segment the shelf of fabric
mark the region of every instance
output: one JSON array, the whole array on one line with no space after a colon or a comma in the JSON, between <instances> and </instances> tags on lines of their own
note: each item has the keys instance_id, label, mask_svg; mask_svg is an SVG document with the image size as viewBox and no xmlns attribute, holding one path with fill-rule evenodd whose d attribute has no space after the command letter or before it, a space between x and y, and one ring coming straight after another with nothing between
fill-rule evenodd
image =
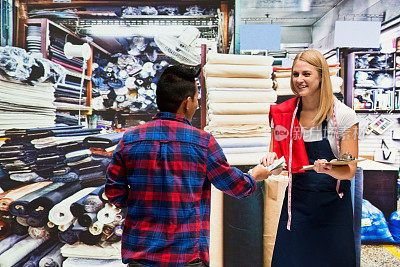
<instances>
[{"instance_id":1,"label":"shelf of fabric","mask_svg":"<svg viewBox=\"0 0 400 267\"><path fill-rule=\"evenodd\" d=\"M67 75L69 75L80 79L82 77L82 73L69 69L67 69ZM83 78L88 81L92 80L90 79L92 78L86 75L84 75Z\"/></svg>"}]
</instances>

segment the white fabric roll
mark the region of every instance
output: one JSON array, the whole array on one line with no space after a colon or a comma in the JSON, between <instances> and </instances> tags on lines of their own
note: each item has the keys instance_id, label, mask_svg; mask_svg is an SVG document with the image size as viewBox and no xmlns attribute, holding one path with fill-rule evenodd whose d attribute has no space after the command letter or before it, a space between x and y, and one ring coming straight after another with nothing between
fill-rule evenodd
<instances>
[{"instance_id":1,"label":"white fabric roll","mask_svg":"<svg viewBox=\"0 0 400 267\"><path fill-rule=\"evenodd\" d=\"M217 64L213 64L207 63L203 68L204 75L207 77L213 77L236 78L262 78L267 79L271 78L273 70L272 66L268 66L246 65L233 65Z\"/></svg>"},{"instance_id":2,"label":"white fabric roll","mask_svg":"<svg viewBox=\"0 0 400 267\"><path fill-rule=\"evenodd\" d=\"M206 123L210 126L234 125L246 125L250 124L255 125L268 125L269 121L267 114L262 114L240 115L215 115L211 114L207 117L208 123Z\"/></svg>"},{"instance_id":3,"label":"white fabric roll","mask_svg":"<svg viewBox=\"0 0 400 267\"><path fill-rule=\"evenodd\" d=\"M226 157L229 164L232 165L256 165L260 163L260 159L267 154L263 152L256 152L254 153L250 153L230 154L225 154Z\"/></svg>"},{"instance_id":4,"label":"white fabric roll","mask_svg":"<svg viewBox=\"0 0 400 267\"><path fill-rule=\"evenodd\" d=\"M269 112L271 103L210 103L208 106L208 113L212 114L227 115L236 115L243 114L241 115L250 114L268 114Z\"/></svg>"},{"instance_id":5,"label":"white fabric roll","mask_svg":"<svg viewBox=\"0 0 400 267\"><path fill-rule=\"evenodd\" d=\"M227 126L205 126L204 130L212 134L215 138L236 137L250 137L265 136L269 134L270 134L270 127L267 125L239 125L241 126L235 125L229 125Z\"/></svg>"},{"instance_id":6,"label":"white fabric roll","mask_svg":"<svg viewBox=\"0 0 400 267\"><path fill-rule=\"evenodd\" d=\"M97 215L97 218L100 223L105 224L112 223L115 219L116 216L121 210L113 205L109 203L106 203L104 208L99 211Z\"/></svg>"},{"instance_id":7,"label":"white fabric roll","mask_svg":"<svg viewBox=\"0 0 400 267\"><path fill-rule=\"evenodd\" d=\"M272 103L276 102L277 98L277 93L273 90L265 90L258 92L255 90L247 90L249 91L237 90L239 91L234 90L227 92L222 90L220 91L208 91L207 97L209 103L267 103Z\"/></svg>"},{"instance_id":8,"label":"white fabric roll","mask_svg":"<svg viewBox=\"0 0 400 267\"><path fill-rule=\"evenodd\" d=\"M97 189L94 187L88 187L90 188L85 188L79 191L60 202L53 207L49 212L49 221L55 224L56 225L65 225L71 223L74 218L74 217L70 211L70 208L71 204L77 201L83 197L87 195L95 189Z\"/></svg>"},{"instance_id":9,"label":"white fabric roll","mask_svg":"<svg viewBox=\"0 0 400 267\"><path fill-rule=\"evenodd\" d=\"M222 64L243 65L261 65L270 66L274 63L274 58L270 56L266 56L246 55L226 54L212 53L208 53L207 56L207 61L208 63L217 64Z\"/></svg>"},{"instance_id":10,"label":"white fabric roll","mask_svg":"<svg viewBox=\"0 0 400 267\"><path fill-rule=\"evenodd\" d=\"M254 88L265 89L269 89L273 88L273 83L271 79L251 78L230 78L210 77L206 77L206 84L207 88L215 87L216 88L251 88L256 89Z\"/></svg>"},{"instance_id":11,"label":"white fabric roll","mask_svg":"<svg viewBox=\"0 0 400 267\"><path fill-rule=\"evenodd\" d=\"M47 238L37 239L33 239L33 238L29 236L24 239L20 241L0 255L0 266L2 267L6 267L15 265L17 263L27 255L37 248L46 241L49 239Z\"/></svg>"},{"instance_id":12,"label":"white fabric roll","mask_svg":"<svg viewBox=\"0 0 400 267\"><path fill-rule=\"evenodd\" d=\"M269 146L270 140L270 136L265 136L263 137L258 137L238 138L218 138L216 139L218 143L223 149L226 148L248 147L256 147Z\"/></svg>"},{"instance_id":13,"label":"white fabric roll","mask_svg":"<svg viewBox=\"0 0 400 267\"><path fill-rule=\"evenodd\" d=\"M286 77L284 78L276 78L277 88L277 90L288 89L290 90L290 82L291 78L290 77Z\"/></svg>"}]
</instances>

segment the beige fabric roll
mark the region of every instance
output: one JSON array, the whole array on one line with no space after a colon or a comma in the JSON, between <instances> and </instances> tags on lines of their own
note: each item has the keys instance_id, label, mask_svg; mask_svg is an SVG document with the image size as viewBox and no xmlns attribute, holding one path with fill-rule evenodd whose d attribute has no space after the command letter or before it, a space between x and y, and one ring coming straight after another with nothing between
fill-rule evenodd
<instances>
[{"instance_id":1,"label":"beige fabric roll","mask_svg":"<svg viewBox=\"0 0 400 267\"><path fill-rule=\"evenodd\" d=\"M223 126L219 127L211 126L207 126L203 129L210 133L215 137L217 138L242 137L261 137L270 134L270 129L271 128L266 125L242 125L240 126L235 125L231 126Z\"/></svg>"},{"instance_id":2,"label":"beige fabric roll","mask_svg":"<svg viewBox=\"0 0 400 267\"><path fill-rule=\"evenodd\" d=\"M271 78L273 70L272 66L268 66L246 65L233 65L213 64L207 63L203 68L204 73L206 77L213 77L236 78L263 78L267 79Z\"/></svg>"},{"instance_id":3,"label":"beige fabric roll","mask_svg":"<svg viewBox=\"0 0 400 267\"><path fill-rule=\"evenodd\" d=\"M216 115L210 114L212 115L207 116L209 126L235 125L246 125L250 124L259 125L267 125L269 124L268 120L269 120L267 115L265 114L240 115Z\"/></svg>"},{"instance_id":4,"label":"beige fabric roll","mask_svg":"<svg viewBox=\"0 0 400 267\"><path fill-rule=\"evenodd\" d=\"M265 152L256 152L254 153L245 153L229 154L225 154L226 157L229 164L232 165L256 165L260 163L260 159L264 156L265 156Z\"/></svg>"},{"instance_id":5,"label":"beige fabric roll","mask_svg":"<svg viewBox=\"0 0 400 267\"><path fill-rule=\"evenodd\" d=\"M265 114L269 113L271 103L210 103L208 106L208 113L211 114L224 115L255 114Z\"/></svg>"},{"instance_id":6,"label":"beige fabric roll","mask_svg":"<svg viewBox=\"0 0 400 267\"><path fill-rule=\"evenodd\" d=\"M207 99L209 103L272 103L276 102L277 98L277 94L274 90L264 91L257 92L256 90L251 90L246 91L242 90L233 90L228 92L223 90L219 91L208 91Z\"/></svg>"},{"instance_id":7,"label":"beige fabric roll","mask_svg":"<svg viewBox=\"0 0 400 267\"><path fill-rule=\"evenodd\" d=\"M208 53L207 56L207 61L208 63L217 64L222 64L243 65L261 65L270 66L274 63L274 58L270 56L264 56L248 55L226 54L212 53Z\"/></svg>"},{"instance_id":8,"label":"beige fabric roll","mask_svg":"<svg viewBox=\"0 0 400 267\"><path fill-rule=\"evenodd\" d=\"M290 76L288 77L280 77L276 78L277 86L277 90L284 89L289 89L290 91L290 80L291 80Z\"/></svg>"},{"instance_id":9,"label":"beige fabric roll","mask_svg":"<svg viewBox=\"0 0 400 267\"><path fill-rule=\"evenodd\" d=\"M271 264L275 242L277 230L286 188L288 183L288 179L287 176L280 175L276 176L272 176L265 180L265 187L264 210L264 267L268 267L272 265Z\"/></svg>"},{"instance_id":10,"label":"beige fabric roll","mask_svg":"<svg viewBox=\"0 0 400 267\"><path fill-rule=\"evenodd\" d=\"M211 77L207 77L206 80L206 84L207 88L215 87L216 88L248 88L271 89L273 86L273 82L271 79L251 78L229 78Z\"/></svg>"}]
</instances>

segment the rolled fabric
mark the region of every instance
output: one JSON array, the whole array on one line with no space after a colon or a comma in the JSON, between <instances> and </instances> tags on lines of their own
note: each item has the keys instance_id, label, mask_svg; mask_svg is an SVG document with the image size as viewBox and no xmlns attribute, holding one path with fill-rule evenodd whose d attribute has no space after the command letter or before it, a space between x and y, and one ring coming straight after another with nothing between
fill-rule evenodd
<instances>
[{"instance_id":1,"label":"rolled fabric","mask_svg":"<svg viewBox=\"0 0 400 267\"><path fill-rule=\"evenodd\" d=\"M28 232L29 236L35 239L48 238L50 237L50 233L48 228L46 227L35 227L29 226L28 228Z\"/></svg>"},{"instance_id":2,"label":"rolled fabric","mask_svg":"<svg viewBox=\"0 0 400 267\"><path fill-rule=\"evenodd\" d=\"M125 132L118 132L114 133L104 134L89 136L83 140L83 143L85 147L90 148L88 147L106 148L111 147L117 144L123 136Z\"/></svg>"},{"instance_id":3,"label":"rolled fabric","mask_svg":"<svg viewBox=\"0 0 400 267\"><path fill-rule=\"evenodd\" d=\"M57 229L62 232L67 230L68 229L73 225L74 221L69 221L71 222L66 223L68 224L58 225Z\"/></svg>"},{"instance_id":4,"label":"rolled fabric","mask_svg":"<svg viewBox=\"0 0 400 267\"><path fill-rule=\"evenodd\" d=\"M10 221L2 218L0 220L0 239L6 238L7 237L12 234L12 230Z\"/></svg>"},{"instance_id":5,"label":"rolled fabric","mask_svg":"<svg viewBox=\"0 0 400 267\"><path fill-rule=\"evenodd\" d=\"M97 213L84 213L78 217L78 222L81 226L86 227L90 227L96 220L97 222Z\"/></svg>"},{"instance_id":6,"label":"rolled fabric","mask_svg":"<svg viewBox=\"0 0 400 267\"><path fill-rule=\"evenodd\" d=\"M84 188L68 197L57 204L49 211L49 216L48 214L49 221L50 221L56 225L65 225L72 221L74 218L70 210L70 205L88 194L96 188L91 187L87 188Z\"/></svg>"},{"instance_id":7,"label":"rolled fabric","mask_svg":"<svg viewBox=\"0 0 400 267\"><path fill-rule=\"evenodd\" d=\"M89 232L93 235L99 235L103 232L102 231L104 224L98 221L94 222L89 228Z\"/></svg>"},{"instance_id":8,"label":"rolled fabric","mask_svg":"<svg viewBox=\"0 0 400 267\"><path fill-rule=\"evenodd\" d=\"M291 86L290 88L290 84L291 78L289 77L278 77L276 78L277 90L287 89L290 90Z\"/></svg>"},{"instance_id":9,"label":"rolled fabric","mask_svg":"<svg viewBox=\"0 0 400 267\"><path fill-rule=\"evenodd\" d=\"M95 211L88 206L89 207L85 207L85 200L90 196L95 196L99 197L99 194L101 191L104 192L104 185L101 185L95 189L87 195L83 197L70 205L70 210L73 216L77 217L80 215L81 215L86 212L96 212L99 210ZM88 205L90 205L89 202ZM85 209L88 208L88 210Z\"/></svg>"},{"instance_id":10,"label":"rolled fabric","mask_svg":"<svg viewBox=\"0 0 400 267\"><path fill-rule=\"evenodd\" d=\"M56 242L52 241L54 240L49 240L40 246L40 250L39 248L35 249L31 255L27 257L29 259L21 266L24 267L37 267L39 263L40 260L47 254L56 246Z\"/></svg>"},{"instance_id":11,"label":"rolled fabric","mask_svg":"<svg viewBox=\"0 0 400 267\"><path fill-rule=\"evenodd\" d=\"M212 77L235 78L257 78L270 79L272 74L273 70L272 66L252 65L238 65L216 64L211 64L207 63L203 68L204 75L207 77Z\"/></svg>"},{"instance_id":12,"label":"rolled fabric","mask_svg":"<svg viewBox=\"0 0 400 267\"><path fill-rule=\"evenodd\" d=\"M108 203L108 199L105 193L105 187L101 188L98 194L99 198L104 202L102 203Z\"/></svg>"},{"instance_id":13,"label":"rolled fabric","mask_svg":"<svg viewBox=\"0 0 400 267\"><path fill-rule=\"evenodd\" d=\"M17 223L23 226L29 226L27 223L27 217L16 217L16 219Z\"/></svg>"},{"instance_id":14,"label":"rolled fabric","mask_svg":"<svg viewBox=\"0 0 400 267\"><path fill-rule=\"evenodd\" d=\"M117 207L110 203L106 203L104 208L99 211L97 215L98 221L104 224L112 223L115 219L116 215L121 212L121 209L117 208Z\"/></svg>"},{"instance_id":15,"label":"rolled fabric","mask_svg":"<svg viewBox=\"0 0 400 267\"><path fill-rule=\"evenodd\" d=\"M68 172L68 173L61 175L55 175L50 178L52 182L56 182L67 183L77 181L79 180L79 175L77 173L73 172Z\"/></svg>"},{"instance_id":16,"label":"rolled fabric","mask_svg":"<svg viewBox=\"0 0 400 267\"><path fill-rule=\"evenodd\" d=\"M207 118L209 127L210 126L235 125L246 125L250 124L259 125L268 125L269 118L266 114L262 114L240 115L218 115L210 114Z\"/></svg>"},{"instance_id":17,"label":"rolled fabric","mask_svg":"<svg viewBox=\"0 0 400 267\"><path fill-rule=\"evenodd\" d=\"M16 264L33 251L38 248L44 243L48 240L46 238L40 239L34 239L28 236L24 239L23 239L18 242L12 247L0 255L0 266L12 266Z\"/></svg>"},{"instance_id":18,"label":"rolled fabric","mask_svg":"<svg viewBox=\"0 0 400 267\"><path fill-rule=\"evenodd\" d=\"M52 183L41 188L41 190L37 190L30 193L22 197L17 200L10 203L9 207L9 211L12 215L19 216L28 216L28 214L30 207L31 202L37 198L47 193L66 185L63 183Z\"/></svg>"},{"instance_id":19,"label":"rolled fabric","mask_svg":"<svg viewBox=\"0 0 400 267\"><path fill-rule=\"evenodd\" d=\"M60 241L66 244L70 244L71 245L77 243L75 242L79 242L79 235L81 231L79 230L73 230L71 226L70 228L63 232L59 232L58 235Z\"/></svg>"},{"instance_id":20,"label":"rolled fabric","mask_svg":"<svg viewBox=\"0 0 400 267\"><path fill-rule=\"evenodd\" d=\"M207 88L239 88L268 89L272 89L273 87L273 82L271 79L251 78L229 78L211 77L207 77L206 80L206 84Z\"/></svg>"},{"instance_id":21,"label":"rolled fabric","mask_svg":"<svg viewBox=\"0 0 400 267\"><path fill-rule=\"evenodd\" d=\"M276 102L277 98L277 93L272 89L270 90L265 90L258 92L255 90L232 90L228 92L222 90L218 90L208 91L207 95L208 103L272 103Z\"/></svg>"},{"instance_id":22,"label":"rolled fabric","mask_svg":"<svg viewBox=\"0 0 400 267\"><path fill-rule=\"evenodd\" d=\"M230 54L212 53L208 53L207 56L207 63L216 64L222 64L243 65L259 65L270 66L274 63L274 58L270 56L252 55L242 55Z\"/></svg>"},{"instance_id":23,"label":"rolled fabric","mask_svg":"<svg viewBox=\"0 0 400 267\"><path fill-rule=\"evenodd\" d=\"M250 137L265 136L270 135L270 127L266 125L239 125L241 126L235 125L226 125L222 126L205 126L204 130L212 134L215 138L238 137Z\"/></svg>"},{"instance_id":24,"label":"rolled fabric","mask_svg":"<svg viewBox=\"0 0 400 267\"><path fill-rule=\"evenodd\" d=\"M222 148L226 148L247 147L260 147L268 145L270 142L270 136L266 136L268 137L259 137L239 138L218 138L217 140L219 144Z\"/></svg>"},{"instance_id":25,"label":"rolled fabric","mask_svg":"<svg viewBox=\"0 0 400 267\"><path fill-rule=\"evenodd\" d=\"M91 151L88 149L85 149L81 150L70 152L65 155L66 161L67 162L75 162L86 158L90 156L91 156Z\"/></svg>"},{"instance_id":26,"label":"rolled fabric","mask_svg":"<svg viewBox=\"0 0 400 267\"><path fill-rule=\"evenodd\" d=\"M0 255L7 250L12 247L21 240L26 238L28 236L26 235L21 235L13 234L0 241Z\"/></svg>"},{"instance_id":27,"label":"rolled fabric","mask_svg":"<svg viewBox=\"0 0 400 267\"><path fill-rule=\"evenodd\" d=\"M61 255L61 250L60 252L61 247L65 244L61 244L60 242L60 244L56 244L51 251L46 254L45 256L40 259L38 266L41 267L61 267L63 262L65 258Z\"/></svg>"},{"instance_id":28,"label":"rolled fabric","mask_svg":"<svg viewBox=\"0 0 400 267\"><path fill-rule=\"evenodd\" d=\"M258 114L267 114L269 113L270 105L272 105L272 103L209 103L208 108L208 113L218 115L237 115Z\"/></svg>"},{"instance_id":29,"label":"rolled fabric","mask_svg":"<svg viewBox=\"0 0 400 267\"><path fill-rule=\"evenodd\" d=\"M25 226L18 223L12 223L11 225L12 233L13 233L19 236L26 236L28 233L28 226Z\"/></svg>"},{"instance_id":30,"label":"rolled fabric","mask_svg":"<svg viewBox=\"0 0 400 267\"><path fill-rule=\"evenodd\" d=\"M229 154L225 154L226 157L229 164L234 165L256 165L260 163L260 159L267 154L265 153L267 152L255 152L253 153L249 153Z\"/></svg>"},{"instance_id":31,"label":"rolled fabric","mask_svg":"<svg viewBox=\"0 0 400 267\"><path fill-rule=\"evenodd\" d=\"M88 163L92 161L92 158L91 157L87 157L82 159L81 159L77 161L71 162L67 162L67 165L71 167L73 167L84 163Z\"/></svg>"},{"instance_id":32,"label":"rolled fabric","mask_svg":"<svg viewBox=\"0 0 400 267\"><path fill-rule=\"evenodd\" d=\"M98 195L89 195L84 201L84 210L89 213L96 213L101 210L104 206L104 202L100 199Z\"/></svg>"},{"instance_id":33,"label":"rolled fabric","mask_svg":"<svg viewBox=\"0 0 400 267\"><path fill-rule=\"evenodd\" d=\"M84 243L84 244L91 245L96 245L101 239L101 235L94 235L89 231L82 231L81 233L80 231L79 237L80 241Z\"/></svg>"},{"instance_id":34,"label":"rolled fabric","mask_svg":"<svg viewBox=\"0 0 400 267\"><path fill-rule=\"evenodd\" d=\"M52 183L53 182L47 181L43 181L45 182L39 182L31 184L26 185L12 190L6 191L4 195L1 197L0 202L0 210L3 211L8 211L8 210L10 203L30 193L40 189Z\"/></svg>"},{"instance_id":35,"label":"rolled fabric","mask_svg":"<svg viewBox=\"0 0 400 267\"><path fill-rule=\"evenodd\" d=\"M120 259L97 259L77 258L73 258L71 257L66 259L63 263L63 267L85 267L89 266L94 267L127 267L125 263L124 265Z\"/></svg>"},{"instance_id":36,"label":"rolled fabric","mask_svg":"<svg viewBox=\"0 0 400 267\"><path fill-rule=\"evenodd\" d=\"M48 220L48 218L44 216L45 217L28 217L27 220L27 224L32 227L41 227L47 224Z\"/></svg>"}]
</instances>

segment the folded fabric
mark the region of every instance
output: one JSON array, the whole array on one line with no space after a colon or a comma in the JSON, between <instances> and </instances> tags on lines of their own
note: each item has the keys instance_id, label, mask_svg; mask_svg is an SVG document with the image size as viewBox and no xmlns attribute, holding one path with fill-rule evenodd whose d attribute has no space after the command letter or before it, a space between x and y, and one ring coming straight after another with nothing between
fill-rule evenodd
<instances>
[{"instance_id":1,"label":"folded fabric","mask_svg":"<svg viewBox=\"0 0 400 267\"><path fill-rule=\"evenodd\" d=\"M207 63L216 64L249 65L259 65L270 66L273 64L274 58L270 56L266 56L246 55L224 54L216 53L208 53L207 56Z\"/></svg>"},{"instance_id":2,"label":"folded fabric","mask_svg":"<svg viewBox=\"0 0 400 267\"><path fill-rule=\"evenodd\" d=\"M121 243L106 244L101 246L90 246L80 243L76 243L78 244L70 245L66 244L61 248L61 252L64 257L71 257L81 258L105 259L117 259L121 264L121 253L120 249ZM88 262L85 267L90 266L100 266L102 267L106 265L99 265L93 264ZM82 265L67 265L73 267L80 266ZM118 264L116 265L109 265L112 266L119 266ZM63 266L65 266L66 262L65 260Z\"/></svg>"},{"instance_id":3,"label":"folded fabric","mask_svg":"<svg viewBox=\"0 0 400 267\"><path fill-rule=\"evenodd\" d=\"M86 137L83 141L85 147L90 148L88 147L106 148L111 147L115 145L120 141L124 134L124 132L117 132L115 133L103 134L99 135L95 135Z\"/></svg>"},{"instance_id":4,"label":"folded fabric","mask_svg":"<svg viewBox=\"0 0 400 267\"><path fill-rule=\"evenodd\" d=\"M262 157L266 155L266 153L264 152L256 152L254 153L249 153L229 154L225 154L226 157L229 164L232 165L255 165L259 164Z\"/></svg>"},{"instance_id":5,"label":"folded fabric","mask_svg":"<svg viewBox=\"0 0 400 267\"><path fill-rule=\"evenodd\" d=\"M269 89L273 88L273 82L271 79L253 78L230 78L210 77L206 77L206 84L207 88L242 88L265 89Z\"/></svg>"},{"instance_id":6,"label":"folded fabric","mask_svg":"<svg viewBox=\"0 0 400 267\"><path fill-rule=\"evenodd\" d=\"M239 125L241 126L235 125L226 125L222 126L205 126L204 130L212 134L213 134L213 136L217 138L232 137L247 137L266 136L270 134L270 127L266 125Z\"/></svg>"},{"instance_id":7,"label":"folded fabric","mask_svg":"<svg viewBox=\"0 0 400 267\"><path fill-rule=\"evenodd\" d=\"M257 147L268 146L270 142L270 136L267 136L263 137L258 137L238 138L218 138L217 141L222 148L226 148L243 147Z\"/></svg>"},{"instance_id":8,"label":"folded fabric","mask_svg":"<svg viewBox=\"0 0 400 267\"><path fill-rule=\"evenodd\" d=\"M222 90L213 90L208 91L207 95L207 99L208 103L271 103L276 102L277 98L277 93L273 90L265 90L258 92L255 90L232 90L232 88L229 92Z\"/></svg>"},{"instance_id":9,"label":"folded fabric","mask_svg":"<svg viewBox=\"0 0 400 267\"><path fill-rule=\"evenodd\" d=\"M208 108L208 113L218 115L233 115L258 114L265 114L269 113L269 108L271 104L272 103L209 103Z\"/></svg>"},{"instance_id":10,"label":"folded fabric","mask_svg":"<svg viewBox=\"0 0 400 267\"><path fill-rule=\"evenodd\" d=\"M68 172L68 173L60 175L54 175L49 179L53 182L58 182L67 183L77 181L79 180L79 177L77 173L73 172Z\"/></svg>"},{"instance_id":11,"label":"folded fabric","mask_svg":"<svg viewBox=\"0 0 400 267\"><path fill-rule=\"evenodd\" d=\"M270 120L266 114L262 114L240 115L220 115L208 114L207 119L208 125L211 126L233 125L269 125L268 121Z\"/></svg>"},{"instance_id":12,"label":"folded fabric","mask_svg":"<svg viewBox=\"0 0 400 267\"><path fill-rule=\"evenodd\" d=\"M273 71L272 66L242 65L235 65L217 64L213 64L207 63L203 68L204 75L207 77L212 77L235 78L257 78L270 79Z\"/></svg>"}]
</instances>

